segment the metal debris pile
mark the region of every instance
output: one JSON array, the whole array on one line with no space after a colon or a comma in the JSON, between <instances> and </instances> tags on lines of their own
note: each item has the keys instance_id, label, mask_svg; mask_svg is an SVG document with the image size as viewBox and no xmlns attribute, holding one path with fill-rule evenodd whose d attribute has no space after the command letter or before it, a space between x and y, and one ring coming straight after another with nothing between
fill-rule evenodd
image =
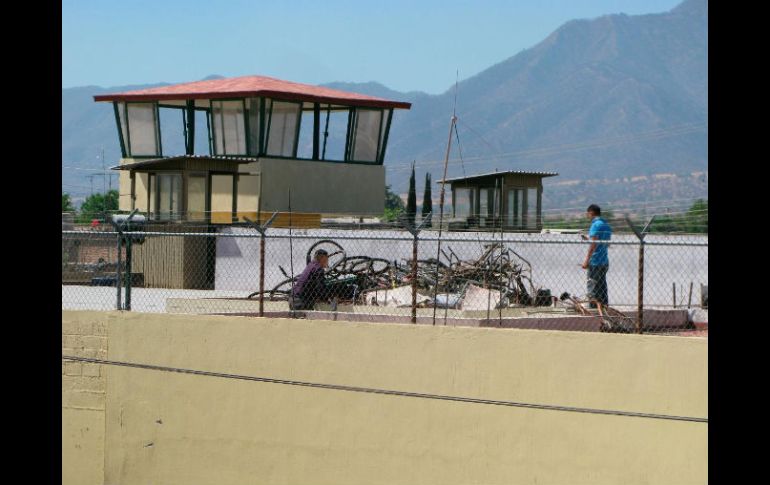
<instances>
[{"instance_id":1,"label":"metal debris pile","mask_svg":"<svg viewBox=\"0 0 770 485\"><path fill-rule=\"evenodd\" d=\"M331 287L333 296L342 304L386 306L411 306L411 288L414 281L418 294L417 305L421 307L433 306L435 300L437 306L464 309L500 308L512 306L545 306L553 304L550 291L536 288L532 281L532 268L529 262L514 250L499 243L485 244L479 258L464 261L450 248L442 252L443 259L418 259L415 264L413 259L390 260L362 255L349 255L339 243L331 240L321 240L312 245L305 256L308 264L316 250L325 249L329 255L329 266L326 271L327 285ZM270 300L286 300L297 277L291 278L284 268L279 266L286 279L271 289L264 292L264 296ZM249 294L248 298L259 297L260 291Z\"/></svg>"}]
</instances>

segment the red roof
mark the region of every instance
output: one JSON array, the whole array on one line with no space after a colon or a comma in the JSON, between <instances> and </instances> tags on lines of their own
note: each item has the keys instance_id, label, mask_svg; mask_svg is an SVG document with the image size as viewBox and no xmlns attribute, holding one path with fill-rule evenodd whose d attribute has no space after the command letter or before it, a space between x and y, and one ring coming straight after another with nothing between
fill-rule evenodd
<instances>
[{"instance_id":1,"label":"red roof","mask_svg":"<svg viewBox=\"0 0 770 485\"><path fill-rule=\"evenodd\" d=\"M233 78L199 81L154 88L93 96L96 101L149 101L236 98L261 96L284 100L316 102L369 107L410 109L411 103L395 101L361 94L282 80L261 76L244 76Z\"/></svg>"}]
</instances>

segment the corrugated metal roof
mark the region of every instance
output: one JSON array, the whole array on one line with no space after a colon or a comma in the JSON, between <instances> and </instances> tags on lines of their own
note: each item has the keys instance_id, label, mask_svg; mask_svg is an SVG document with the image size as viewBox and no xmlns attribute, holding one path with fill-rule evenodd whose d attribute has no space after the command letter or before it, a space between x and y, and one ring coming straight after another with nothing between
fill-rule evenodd
<instances>
[{"instance_id":1,"label":"corrugated metal roof","mask_svg":"<svg viewBox=\"0 0 770 485\"><path fill-rule=\"evenodd\" d=\"M356 93L288 81L262 76L244 76L233 78L199 81L146 89L94 96L94 101L148 101L237 98L260 96L286 100L330 103L351 106L410 109L411 103L395 101Z\"/></svg>"},{"instance_id":2,"label":"corrugated metal roof","mask_svg":"<svg viewBox=\"0 0 770 485\"><path fill-rule=\"evenodd\" d=\"M448 178L442 181L447 182L452 182L486 177L498 175L513 174L524 175L531 175L545 177L558 176L559 174L555 172L538 172L530 171L510 170L508 171L503 171L493 172L482 174L473 175L462 177ZM441 183L442 179L436 182Z\"/></svg>"},{"instance_id":3,"label":"corrugated metal roof","mask_svg":"<svg viewBox=\"0 0 770 485\"><path fill-rule=\"evenodd\" d=\"M199 155L177 155L179 156L174 156L150 159L144 159L134 162L111 167L110 170L131 170L143 167L160 165L166 162L172 162L182 160L188 160L192 159L203 160L214 160L233 161L241 163L249 163L257 161L257 157L245 157L223 156Z\"/></svg>"}]
</instances>

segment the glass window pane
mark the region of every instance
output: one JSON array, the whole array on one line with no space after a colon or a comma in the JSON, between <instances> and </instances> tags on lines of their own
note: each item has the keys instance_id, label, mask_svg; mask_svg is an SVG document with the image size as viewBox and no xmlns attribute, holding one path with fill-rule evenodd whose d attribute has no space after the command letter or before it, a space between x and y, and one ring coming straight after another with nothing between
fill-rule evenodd
<instances>
[{"instance_id":1,"label":"glass window pane","mask_svg":"<svg viewBox=\"0 0 770 485\"><path fill-rule=\"evenodd\" d=\"M127 103L127 109L130 144L130 152L131 156L155 156L159 155L157 140L157 122L156 118L155 105L151 103Z\"/></svg>"},{"instance_id":2,"label":"glass window pane","mask_svg":"<svg viewBox=\"0 0 770 485\"><path fill-rule=\"evenodd\" d=\"M235 101L212 101L212 108L214 116L215 143L216 153L222 155L242 155L246 154L246 138L243 104L240 100Z\"/></svg>"},{"instance_id":3,"label":"glass window pane","mask_svg":"<svg viewBox=\"0 0 770 485\"><path fill-rule=\"evenodd\" d=\"M312 159L313 151L314 119L314 111L302 111L301 117L300 130L296 158ZM319 127L319 135L322 130ZM320 146L319 148L319 158L320 156Z\"/></svg>"},{"instance_id":4,"label":"glass window pane","mask_svg":"<svg viewBox=\"0 0 770 485\"><path fill-rule=\"evenodd\" d=\"M507 225L514 228L523 228L523 189L508 189L507 208Z\"/></svg>"},{"instance_id":5,"label":"glass window pane","mask_svg":"<svg viewBox=\"0 0 770 485\"><path fill-rule=\"evenodd\" d=\"M188 178L188 193L187 210L188 220L205 220L206 185L206 175L190 175Z\"/></svg>"},{"instance_id":6,"label":"glass window pane","mask_svg":"<svg viewBox=\"0 0 770 485\"><path fill-rule=\"evenodd\" d=\"M328 130L327 127L327 112L322 110L320 134L320 156L322 160L344 161L345 157L345 150L346 136L348 124L349 110L328 111Z\"/></svg>"},{"instance_id":7,"label":"glass window pane","mask_svg":"<svg viewBox=\"0 0 770 485\"><path fill-rule=\"evenodd\" d=\"M269 127L267 150L267 155L272 155L288 157L293 157L295 153L295 140L297 127L301 105L296 103L282 102L274 101L272 104L271 117Z\"/></svg>"},{"instance_id":8,"label":"glass window pane","mask_svg":"<svg viewBox=\"0 0 770 485\"><path fill-rule=\"evenodd\" d=\"M254 156L258 155L259 151L260 116L260 98L253 98L248 100L249 131L249 154Z\"/></svg>"},{"instance_id":9,"label":"glass window pane","mask_svg":"<svg viewBox=\"0 0 770 485\"><path fill-rule=\"evenodd\" d=\"M214 153L218 155L224 154L224 145L223 124L221 102L212 102L212 116L214 148Z\"/></svg>"},{"instance_id":10,"label":"glass window pane","mask_svg":"<svg viewBox=\"0 0 770 485\"><path fill-rule=\"evenodd\" d=\"M352 160L361 161L377 161L377 154L378 142L381 132L380 133L382 111L378 110L370 110L358 109L356 112L352 156Z\"/></svg>"},{"instance_id":11,"label":"glass window pane","mask_svg":"<svg viewBox=\"0 0 770 485\"><path fill-rule=\"evenodd\" d=\"M385 137L388 126L388 119L392 114L393 109L383 111L383 113L380 134L380 153L377 154L379 157L385 149Z\"/></svg>"},{"instance_id":12,"label":"glass window pane","mask_svg":"<svg viewBox=\"0 0 770 485\"><path fill-rule=\"evenodd\" d=\"M533 187L527 188L527 228L532 229L537 227L537 213L538 215L537 199L538 189Z\"/></svg>"},{"instance_id":13,"label":"glass window pane","mask_svg":"<svg viewBox=\"0 0 770 485\"><path fill-rule=\"evenodd\" d=\"M455 196L454 217L469 217L475 212L473 211L474 205L474 190L471 188L459 188L455 189Z\"/></svg>"},{"instance_id":14,"label":"glass window pane","mask_svg":"<svg viewBox=\"0 0 770 485\"><path fill-rule=\"evenodd\" d=\"M124 145L127 152L129 151L128 142L126 121L125 110L125 103L117 103L118 108L118 112L120 127ZM129 153L126 154L128 157Z\"/></svg>"},{"instance_id":15,"label":"glass window pane","mask_svg":"<svg viewBox=\"0 0 770 485\"><path fill-rule=\"evenodd\" d=\"M160 220L178 220L180 217L181 185L181 174L157 174L158 188L158 211Z\"/></svg>"}]
</instances>

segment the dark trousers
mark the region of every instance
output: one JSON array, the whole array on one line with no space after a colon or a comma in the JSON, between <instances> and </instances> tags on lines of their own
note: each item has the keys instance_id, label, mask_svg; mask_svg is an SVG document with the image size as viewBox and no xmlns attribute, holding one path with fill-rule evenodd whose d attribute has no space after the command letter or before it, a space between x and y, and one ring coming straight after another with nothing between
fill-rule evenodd
<instances>
[{"instance_id":1,"label":"dark trousers","mask_svg":"<svg viewBox=\"0 0 770 485\"><path fill-rule=\"evenodd\" d=\"M290 296L288 301L290 310L312 310L314 306L314 301L307 301L298 296Z\"/></svg>"},{"instance_id":2,"label":"dark trousers","mask_svg":"<svg viewBox=\"0 0 770 485\"><path fill-rule=\"evenodd\" d=\"M587 293L589 299L594 299L606 306L608 305L608 291L606 277L608 269L608 265L589 265L587 272Z\"/></svg>"}]
</instances>

